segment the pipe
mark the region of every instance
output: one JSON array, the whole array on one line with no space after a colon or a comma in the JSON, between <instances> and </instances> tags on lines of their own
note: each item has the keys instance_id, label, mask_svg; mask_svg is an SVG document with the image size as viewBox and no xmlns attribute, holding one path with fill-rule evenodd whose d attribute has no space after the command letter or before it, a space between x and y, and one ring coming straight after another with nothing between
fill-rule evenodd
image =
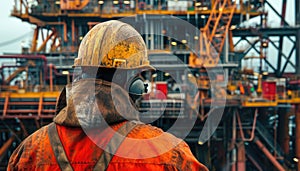
<instances>
[{"instance_id":1,"label":"pipe","mask_svg":"<svg viewBox=\"0 0 300 171\"><path fill-rule=\"evenodd\" d=\"M240 132L241 137L243 141L252 141L254 139L255 135L254 136L256 127L257 114L258 115L257 113L258 109L256 108L253 121L252 129L251 133L250 138L245 138L245 137L242 126L240 117L238 111L236 113L237 118Z\"/></svg>"},{"instance_id":2,"label":"pipe","mask_svg":"<svg viewBox=\"0 0 300 171\"><path fill-rule=\"evenodd\" d=\"M75 40L75 22L73 18L71 22L72 34L72 44L73 42L72 46L74 46Z\"/></svg>"},{"instance_id":3,"label":"pipe","mask_svg":"<svg viewBox=\"0 0 300 171\"><path fill-rule=\"evenodd\" d=\"M282 8L281 11L282 9L281 16L282 14L281 22L281 26L284 26L285 23L284 22L286 14L286 8L287 0L283 0L282 4Z\"/></svg>"},{"instance_id":4,"label":"pipe","mask_svg":"<svg viewBox=\"0 0 300 171\"><path fill-rule=\"evenodd\" d=\"M18 59L18 58L33 59L41 59L46 63L47 63L47 59L46 56L42 55L26 55L19 54L15 55L0 55L0 58L13 58Z\"/></svg>"},{"instance_id":5,"label":"pipe","mask_svg":"<svg viewBox=\"0 0 300 171\"><path fill-rule=\"evenodd\" d=\"M238 163L236 163L238 170L239 171L246 171L246 153L244 144L243 142L241 143L237 146L237 160L236 162Z\"/></svg>"},{"instance_id":6,"label":"pipe","mask_svg":"<svg viewBox=\"0 0 300 171\"><path fill-rule=\"evenodd\" d=\"M9 97L10 97L9 94L6 94L5 99L3 110L3 111L2 117L5 117L8 109Z\"/></svg>"},{"instance_id":7,"label":"pipe","mask_svg":"<svg viewBox=\"0 0 300 171\"><path fill-rule=\"evenodd\" d=\"M51 93L53 90L53 70L52 72L53 68L53 65L51 64L49 64L49 71L50 69L49 74L49 76L50 88Z\"/></svg>"},{"instance_id":8,"label":"pipe","mask_svg":"<svg viewBox=\"0 0 300 171\"><path fill-rule=\"evenodd\" d=\"M247 157L250 161L258 170L259 171L263 171L263 169L261 167L255 160L251 155L247 154Z\"/></svg>"},{"instance_id":9,"label":"pipe","mask_svg":"<svg viewBox=\"0 0 300 171\"><path fill-rule=\"evenodd\" d=\"M69 41L68 40L67 33L67 25L65 21L63 25L63 29L64 37L63 35L64 41L65 42Z\"/></svg>"},{"instance_id":10,"label":"pipe","mask_svg":"<svg viewBox=\"0 0 300 171\"><path fill-rule=\"evenodd\" d=\"M259 139L255 137L254 140L254 141L261 150L271 162L279 171L285 171L284 167L281 165L279 163L276 159L268 150Z\"/></svg>"}]
</instances>

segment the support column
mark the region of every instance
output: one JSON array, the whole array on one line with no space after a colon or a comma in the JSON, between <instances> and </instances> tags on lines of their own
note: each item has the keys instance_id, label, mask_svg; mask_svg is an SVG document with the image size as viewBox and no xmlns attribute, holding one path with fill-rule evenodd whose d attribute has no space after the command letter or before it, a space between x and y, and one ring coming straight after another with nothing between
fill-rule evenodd
<instances>
[{"instance_id":1,"label":"support column","mask_svg":"<svg viewBox=\"0 0 300 171\"><path fill-rule=\"evenodd\" d=\"M296 104L295 118L296 128L295 135L296 133L295 138L295 145L296 150L295 152L296 158L300 159L300 104ZM299 171L300 169L300 162L297 162L297 167Z\"/></svg>"},{"instance_id":2,"label":"support column","mask_svg":"<svg viewBox=\"0 0 300 171\"><path fill-rule=\"evenodd\" d=\"M32 40L32 44L30 52L36 52L37 44L39 33L39 26L36 26L35 31L34 29L34 34Z\"/></svg>"},{"instance_id":3,"label":"support column","mask_svg":"<svg viewBox=\"0 0 300 171\"><path fill-rule=\"evenodd\" d=\"M300 54L300 31L298 28L296 39L296 64L295 62L296 68L296 74L300 74L300 58L299 60ZM296 20L295 22L297 26L298 25L300 24L300 4L299 0L295 0L295 4Z\"/></svg>"},{"instance_id":4,"label":"support column","mask_svg":"<svg viewBox=\"0 0 300 171\"><path fill-rule=\"evenodd\" d=\"M244 144L244 142L242 142L238 144L237 147L238 152L237 153L237 165L238 171L246 171L246 152Z\"/></svg>"},{"instance_id":5,"label":"support column","mask_svg":"<svg viewBox=\"0 0 300 171\"><path fill-rule=\"evenodd\" d=\"M296 69L296 74L299 75L300 73L300 57L299 59L300 55L300 29L297 30L296 43L296 47L295 51L296 55L296 61L295 65ZM300 16L298 19L300 20ZM300 24L299 22L298 24Z\"/></svg>"},{"instance_id":6,"label":"support column","mask_svg":"<svg viewBox=\"0 0 300 171\"><path fill-rule=\"evenodd\" d=\"M279 108L278 111L279 120L278 125L278 141L280 145L280 146L283 150L284 154L287 155L289 154L289 143L290 139L289 132L289 116L287 108Z\"/></svg>"}]
</instances>

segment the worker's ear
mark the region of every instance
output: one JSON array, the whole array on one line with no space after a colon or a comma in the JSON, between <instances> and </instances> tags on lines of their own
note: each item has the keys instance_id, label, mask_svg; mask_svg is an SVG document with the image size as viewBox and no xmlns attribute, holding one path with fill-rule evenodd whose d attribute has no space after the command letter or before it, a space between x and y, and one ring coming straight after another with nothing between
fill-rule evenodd
<instances>
[{"instance_id":1,"label":"worker's ear","mask_svg":"<svg viewBox=\"0 0 300 171\"><path fill-rule=\"evenodd\" d=\"M58 114L61 110L67 106L66 93L66 87L64 87L59 96L56 104L56 114Z\"/></svg>"}]
</instances>

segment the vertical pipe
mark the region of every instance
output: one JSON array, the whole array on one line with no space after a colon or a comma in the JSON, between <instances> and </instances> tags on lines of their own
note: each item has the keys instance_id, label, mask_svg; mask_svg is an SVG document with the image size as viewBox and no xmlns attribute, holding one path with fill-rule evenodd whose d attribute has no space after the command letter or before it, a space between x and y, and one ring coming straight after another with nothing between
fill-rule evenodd
<instances>
[{"instance_id":1,"label":"vertical pipe","mask_svg":"<svg viewBox=\"0 0 300 171\"><path fill-rule=\"evenodd\" d=\"M75 41L75 22L73 18L72 20L72 45L74 45Z\"/></svg>"},{"instance_id":2,"label":"vertical pipe","mask_svg":"<svg viewBox=\"0 0 300 171\"><path fill-rule=\"evenodd\" d=\"M155 30L154 26L155 28L154 24L154 20L150 20L149 23L150 21L150 35L148 33L148 40L150 36L150 40L149 39L150 43L150 48L151 50L155 49L154 44L155 39L154 36L154 28Z\"/></svg>"},{"instance_id":3,"label":"vertical pipe","mask_svg":"<svg viewBox=\"0 0 300 171\"><path fill-rule=\"evenodd\" d=\"M63 25L64 35L64 42L67 42L68 41L67 32L67 27L66 20Z\"/></svg>"},{"instance_id":4,"label":"vertical pipe","mask_svg":"<svg viewBox=\"0 0 300 171\"><path fill-rule=\"evenodd\" d=\"M284 26L285 22L283 21L285 21L286 11L286 6L287 0L283 0L282 5L282 11L281 16L282 14L281 22L281 26Z\"/></svg>"},{"instance_id":5,"label":"vertical pipe","mask_svg":"<svg viewBox=\"0 0 300 171\"><path fill-rule=\"evenodd\" d=\"M296 22L295 20L296 25L299 25L300 23L299 18L300 20L300 10L299 12L300 8L300 1L299 0L295 0L295 13L296 17L295 18Z\"/></svg>"},{"instance_id":6,"label":"vertical pipe","mask_svg":"<svg viewBox=\"0 0 300 171\"><path fill-rule=\"evenodd\" d=\"M136 0L135 3L135 11L136 15L139 9L138 8L138 0Z\"/></svg>"},{"instance_id":7,"label":"vertical pipe","mask_svg":"<svg viewBox=\"0 0 300 171\"><path fill-rule=\"evenodd\" d=\"M295 143L296 149L295 154L297 159L300 159L300 104L296 104L295 119L296 124L295 139ZM297 169L300 170L300 162L297 162Z\"/></svg>"},{"instance_id":8,"label":"vertical pipe","mask_svg":"<svg viewBox=\"0 0 300 171\"><path fill-rule=\"evenodd\" d=\"M288 112L286 108L279 108L278 111L279 120L278 125L279 130L278 133L278 140L282 149L283 149L284 154L287 155L289 154L289 143L290 139L289 132L289 116Z\"/></svg>"},{"instance_id":9,"label":"vertical pipe","mask_svg":"<svg viewBox=\"0 0 300 171\"><path fill-rule=\"evenodd\" d=\"M235 160L236 158L236 150L234 146L235 143L236 145L236 125L237 127L236 122L236 112L233 112L232 127L232 136L231 147L233 148L232 152L232 156L233 156ZM236 161L237 160L232 161L231 170L231 171L235 171L237 170Z\"/></svg>"},{"instance_id":10,"label":"vertical pipe","mask_svg":"<svg viewBox=\"0 0 300 171\"><path fill-rule=\"evenodd\" d=\"M50 74L49 78L50 86L50 90L52 93L53 89L53 65L51 64L49 64L49 68L50 70L49 74Z\"/></svg>"},{"instance_id":11,"label":"vertical pipe","mask_svg":"<svg viewBox=\"0 0 300 171\"><path fill-rule=\"evenodd\" d=\"M246 159L246 153L244 144L243 142L239 144L238 145L237 151L238 149L237 156L237 165L238 171L246 171L246 163L245 165Z\"/></svg>"}]
</instances>

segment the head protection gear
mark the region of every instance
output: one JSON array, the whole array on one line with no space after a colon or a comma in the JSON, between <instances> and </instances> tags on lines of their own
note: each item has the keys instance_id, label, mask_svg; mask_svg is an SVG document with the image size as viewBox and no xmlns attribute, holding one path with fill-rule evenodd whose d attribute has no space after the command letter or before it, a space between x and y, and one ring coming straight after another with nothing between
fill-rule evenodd
<instances>
[{"instance_id":1,"label":"head protection gear","mask_svg":"<svg viewBox=\"0 0 300 171\"><path fill-rule=\"evenodd\" d=\"M98 24L89 31L83 39L80 45L78 55L74 62L74 67L80 68L80 74L75 75L73 79L92 78L98 78L117 83L126 89L130 94L139 95L147 90L141 79L132 78L133 75L139 75L141 71L148 70L155 70L149 64L147 48L143 39L139 33L132 27L128 24L115 20L108 21ZM121 76L115 76L119 74Z\"/></svg>"}]
</instances>

